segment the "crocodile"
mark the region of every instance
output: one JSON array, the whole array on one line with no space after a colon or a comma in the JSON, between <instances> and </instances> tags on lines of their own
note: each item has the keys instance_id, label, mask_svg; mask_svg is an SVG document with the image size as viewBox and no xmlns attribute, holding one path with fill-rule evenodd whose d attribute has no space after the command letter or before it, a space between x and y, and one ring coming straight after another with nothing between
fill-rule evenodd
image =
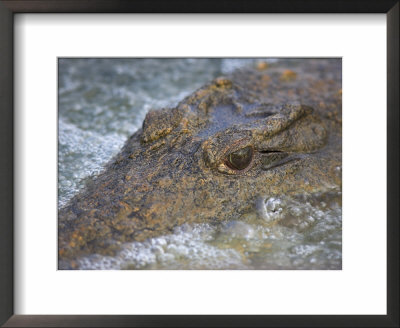
<instances>
[{"instance_id":1,"label":"crocodile","mask_svg":"<svg viewBox=\"0 0 400 328\"><path fill-rule=\"evenodd\" d=\"M142 128L130 136L121 150L105 167L103 172L88 181L85 189L77 194L58 213L58 249L59 269L77 269L77 258L91 254L114 255L124 243L171 233L175 227L187 223L202 223L217 224L243 215L254 210L264 196L309 194L331 190L341 190L341 139L342 113L341 59L313 59L275 64L262 63L235 71L229 75L218 77L181 101L175 107L149 111L144 120Z\"/></svg>"}]
</instances>

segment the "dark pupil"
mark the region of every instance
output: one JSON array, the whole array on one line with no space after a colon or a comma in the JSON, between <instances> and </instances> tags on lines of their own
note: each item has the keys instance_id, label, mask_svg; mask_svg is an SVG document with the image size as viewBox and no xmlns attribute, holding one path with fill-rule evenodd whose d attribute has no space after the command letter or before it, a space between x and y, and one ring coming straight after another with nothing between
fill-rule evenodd
<instances>
[{"instance_id":1,"label":"dark pupil","mask_svg":"<svg viewBox=\"0 0 400 328\"><path fill-rule=\"evenodd\" d=\"M248 146L237 151L233 152L228 155L228 165L232 168L238 170L242 170L246 168L250 163L252 158L253 152L253 151L252 147Z\"/></svg>"}]
</instances>

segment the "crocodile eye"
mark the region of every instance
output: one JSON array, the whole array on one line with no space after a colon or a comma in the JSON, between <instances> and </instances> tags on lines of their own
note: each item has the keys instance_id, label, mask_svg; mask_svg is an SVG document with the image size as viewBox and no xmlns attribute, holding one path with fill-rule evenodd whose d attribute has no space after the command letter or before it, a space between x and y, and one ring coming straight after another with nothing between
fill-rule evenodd
<instances>
[{"instance_id":1,"label":"crocodile eye","mask_svg":"<svg viewBox=\"0 0 400 328\"><path fill-rule=\"evenodd\" d=\"M237 170L242 170L249 166L253 157L253 148L250 146L248 146L243 148L229 154L227 158L227 165L231 168Z\"/></svg>"}]
</instances>

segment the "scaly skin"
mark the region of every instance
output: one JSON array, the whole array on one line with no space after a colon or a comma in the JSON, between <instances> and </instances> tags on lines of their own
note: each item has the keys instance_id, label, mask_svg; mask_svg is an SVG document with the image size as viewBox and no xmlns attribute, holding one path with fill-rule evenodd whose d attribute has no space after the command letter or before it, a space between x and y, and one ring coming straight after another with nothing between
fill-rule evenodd
<instances>
[{"instance_id":1,"label":"scaly skin","mask_svg":"<svg viewBox=\"0 0 400 328\"><path fill-rule=\"evenodd\" d=\"M130 137L118 155L108 164L103 172L89 183L84 191L75 196L59 213L59 269L76 268L75 258L94 253L113 255L123 242L140 241L150 237L169 233L178 225L190 222L218 222L234 218L253 210L259 197L279 195L292 195L341 189L341 62L337 60L315 60L288 62L285 67L277 65L270 67L264 64L254 68L236 71L230 76L218 78L201 88L178 104L176 108L148 112L142 128ZM238 170L230 161L240 149L251 159Z\"/></svg>"}]
</instances>

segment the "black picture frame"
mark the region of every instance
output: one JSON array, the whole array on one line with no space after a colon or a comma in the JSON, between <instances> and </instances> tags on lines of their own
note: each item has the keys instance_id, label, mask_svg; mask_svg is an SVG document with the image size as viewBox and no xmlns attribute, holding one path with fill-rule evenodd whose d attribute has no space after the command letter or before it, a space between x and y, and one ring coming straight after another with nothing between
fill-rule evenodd
<instances>
[{"instance_id":1,"label":"black picture frame","mask_svg":"<svg viewBox=\"0 0 400 328\"><path fill-rule=\"evenodd\" d=\"M399 327L399 163L399 0L274 0L270 1L252 0L210 0L196 1L174 0L91 0L87 1L71 0L0 0L0 202L0 323L6 327L125 327L158 326L193 327L201 326L298 327ZM13 258L14 178L14 149L13 72L13 20L16 13L385 13L387 17L387 247L387 315L324 315L282 316L278 315L258 316L178 316L174 315L164 316L94 315L14 315L13 287L14 283Z\"/></svg>"}]
</instances>

